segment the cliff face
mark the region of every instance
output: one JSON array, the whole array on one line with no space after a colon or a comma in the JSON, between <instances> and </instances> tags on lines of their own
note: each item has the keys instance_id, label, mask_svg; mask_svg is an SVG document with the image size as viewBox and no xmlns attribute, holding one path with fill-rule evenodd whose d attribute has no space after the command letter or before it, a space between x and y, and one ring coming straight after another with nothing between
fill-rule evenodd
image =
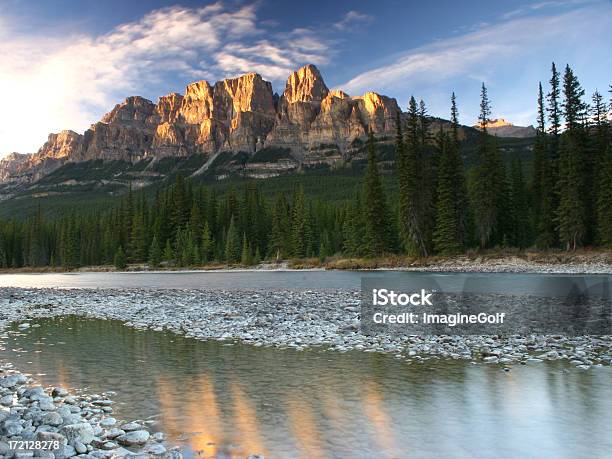
<instances>
[{"instance_id":1,"label":"cliff face","mask_svg":"<svg viewBox=\"0 0 612 459\"><path fill-rule=\"evenodd\" d=\"M160 158L170 156L186 156L198 153L212 155L225 151L244 152L251 155L265 147L288 147L295 164L337 161L346 155L353 140L365 136L369 128L377 135L394 133L396 112L400 109L395 100L372 92L359 97L352 97L341 91L329 91L317 67L308 65L289 75L284 92L280 98L272 93L272 85L255 72L211 84L204 80L188 85L184 95L173 93L160 97L157 104L141 97L130 97L116 106L82 135L69 131L53 134L37 153L30 155L11 155L0 162L0 182L19 180L26 182L35 181L67 162L77 162L97 159L136 162L145 158ZM325 148L332 151L321 156Z\"/></svg>"}]
</instances>

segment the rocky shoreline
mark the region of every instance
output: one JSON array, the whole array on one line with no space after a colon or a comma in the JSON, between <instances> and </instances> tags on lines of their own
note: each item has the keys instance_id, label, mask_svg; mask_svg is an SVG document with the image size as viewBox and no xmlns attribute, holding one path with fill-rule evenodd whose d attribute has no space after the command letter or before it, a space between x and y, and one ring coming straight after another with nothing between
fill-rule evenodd
<instances>
[{"instance_id":1,"label":"rocky shoreline","mask_svg":"<svg viewBox=\"0 0 612 459\"><path fill-rule=\"evenodd\" d=\"M229 272L252 271L323 271L327 270L386 271L444 272L471 273L529 273L552 274L612 274L612 252L596 252L568 255L567 253L529 257L525 256L483 256L479 257L459 256L448 258L435 257L420 259L401 258L371 259L331 258L323 262L317 259L281 261L275 262L266 261L252 266L213 264L187 268L164 266L153 269L144 264L132 264L125 270L133 273L178 272ZM60 267L48 267L12 269L0 269L0 273L13 274L77 272L86 273L117 272L116 267L109 265L87 266L68 271Z\"/></svg>"},{"instance_id":2,"label":"rocky shoreline","mask_svg":"<svg viewBox=\"0 0 612 459\"><path fill-rule=\"evenodd\" d=\"M46 388L35 384L34 380L14 369L8 362L0 367L0 458L17 458L38 457L52 459L64 459L72 457L91 459L139 457L173 459L182 459L182 454L178 448L168 449L164 444L164 434L160 432L152 433L148 430L152 420L120 421L112 417L112 392L96 394L69 393L66 389L59 387Z\"/></svg>"},{"instance_id":3,"label":"rocky shoreline","mask_svg":"<svg viewBox=\"0 0 612 459\"><path fill-rule=\"evenodd\" d=\"M26 329L37 318L74 315L78 317L120 321L133 328L170 332L201 340L235 341L256 346L269 346L302 350L309 347L317 347L324 350L344 352L353 350L388 353L409 363L415 363L433 358L452 358L487 363L512 364L563 359L581 369L612 364L612 335L566 337L558 335L466 336L365 336L359 329L360 291L268 291L111 289L98 290L88 289L35 289L3 288L0 303L0 330L15 322Z\"/></svg>"}]
</instances>

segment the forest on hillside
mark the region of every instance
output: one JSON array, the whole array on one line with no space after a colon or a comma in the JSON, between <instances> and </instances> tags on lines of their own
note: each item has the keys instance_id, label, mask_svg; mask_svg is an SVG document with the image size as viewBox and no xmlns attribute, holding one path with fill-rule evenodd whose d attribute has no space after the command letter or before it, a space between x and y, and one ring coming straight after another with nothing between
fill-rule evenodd
<instances>
[{"instance_id":1,"label":"forest on hillside","mask_svg":"<svg viewBox=\"0 0 612 459\"><path fill-rule=\"evenodd\" d=\"M72 213L56 218L46 218L42 208L27 220L0 220L0 268L56 266L68 268L112 264L122 269L129 263L188 267L216 263L251 265L265 259L276 259L341 256L379 257L390 253L422 257L438 254L452 256L469 250L502 247L573 250L583 246L611 247L612 243L612 149L608 114L612 104L596 91L587 104L585 93L569 65L561 75L553 64L547 94L539 84L537 134L534 147L532 178L527 182L520 159L504 160L495 137L486 132L492 111L486 87L482 86L480 106L478 152L475 164L467 171L460 154L458 110L454 93L451 98L451 128L433 132L425 103L410 99L405 123L397 119L394 174L398 185L390 191L384 187L377 159L377 146L371 132L367 144L368 163L362 178L360 191L348 202L309 197L299 185L289 194L281 193L271 198L264 195L253 181L219 196L213 187L195 184L179 175L171 186L158 190L153 200L143 192L128 192L114 208L87 215Z\"/></svg>"}]
</instances>

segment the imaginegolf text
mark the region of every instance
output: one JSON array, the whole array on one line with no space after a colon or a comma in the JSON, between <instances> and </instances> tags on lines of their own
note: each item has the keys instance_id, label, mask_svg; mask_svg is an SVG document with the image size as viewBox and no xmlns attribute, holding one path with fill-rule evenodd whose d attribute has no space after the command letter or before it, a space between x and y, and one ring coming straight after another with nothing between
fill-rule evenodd
<instances>
[{"instance_id":1,"label":"imaginegolf text","mask_svg":"<svg viewBox=\"0 0 612 459\"><path fill-rule=\"evenodd\" d=\"M449 314L422 313L421 315L409 312L397 314L389 314L378 312L373 315L373 323L380 324L443 324L452 327L464 324L503 324L505 319L506 313L489 314L484 312L477 314L463 314L459 313Z\"/></svg>"}]
</instances>

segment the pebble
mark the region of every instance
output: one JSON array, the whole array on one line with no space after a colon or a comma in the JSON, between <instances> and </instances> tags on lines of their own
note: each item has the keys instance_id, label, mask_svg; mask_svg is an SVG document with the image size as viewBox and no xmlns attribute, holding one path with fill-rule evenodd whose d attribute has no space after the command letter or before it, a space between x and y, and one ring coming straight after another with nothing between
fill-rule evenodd
<instances>
[{"instance_id":1,"label":"pebble","mask_svg":"<svg viewBox=\"0 0 612 459\"><path fill-rule=\"evenodd\" d=\"M51 459L65 459L75 457L103 459L130 457L156 458L165 457L166 446L162 444L164 436L157 433L153 437L140 422L124 422L103 414L95 414L99 405L93 402L101 400L99 396L88 396L81 393L78 398L64 389L52 388L48 392L40 386L33 386L33 380L14 370L12 364L6 363L0 366L0 400L11 400L11 411L0 408L0 458L7 457L19 458L36 457ZM11 451L8 442L14 440L23 440L45 442L59 442L60 447L51 451L47 450ZM125 426L139 429L127 432L114 426L121 422ZM180 450L173 449L172 459L183 459ZM120 447L119 443L129 446L130 450Z\"/></svg>"}]
</instances>

